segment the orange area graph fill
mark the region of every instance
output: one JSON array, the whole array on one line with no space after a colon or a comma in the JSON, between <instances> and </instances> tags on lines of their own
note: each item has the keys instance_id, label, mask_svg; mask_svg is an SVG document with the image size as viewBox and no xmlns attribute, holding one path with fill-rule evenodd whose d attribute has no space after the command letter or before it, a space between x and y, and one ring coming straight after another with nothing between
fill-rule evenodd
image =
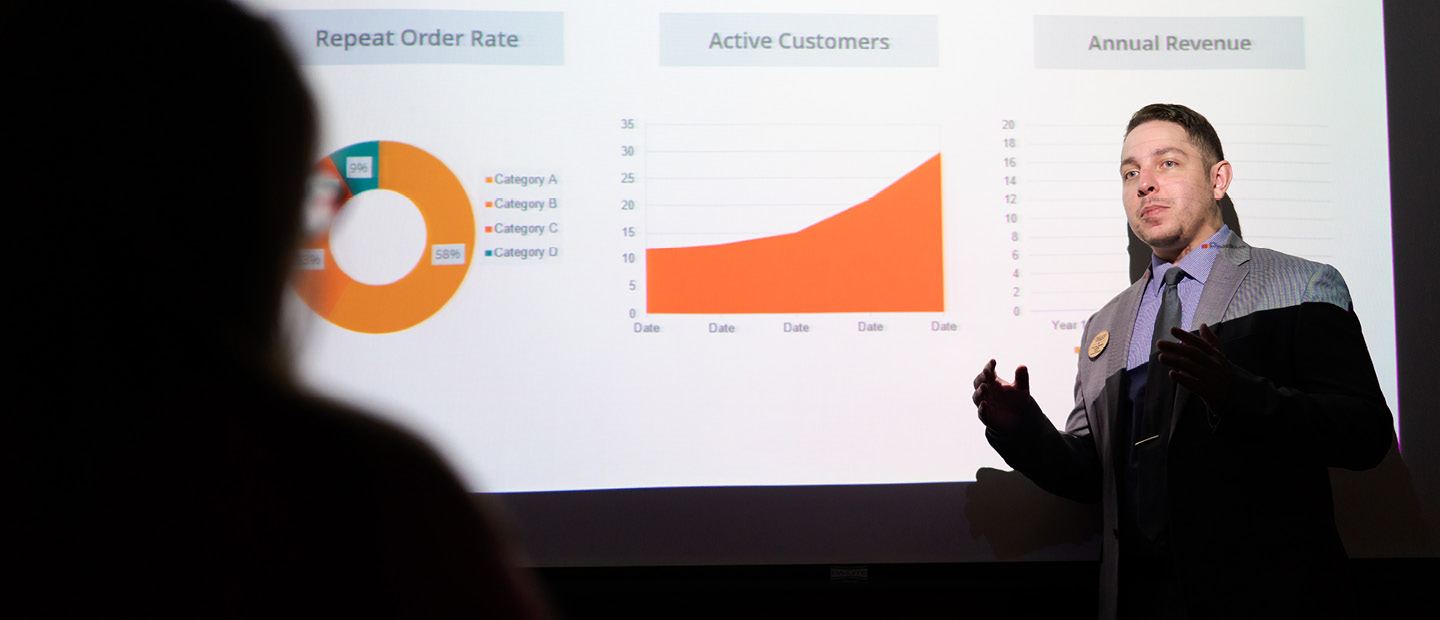
<instances>
[{"instance_id":1,"label":"orange area graph fill","mask_svg":"<svg viewBox=\"0 0 1440 620\"><path fill-rule=\"evenodd\" d=\"M712 246L653 249L647 250L647 278L648 312L659 314L825 313L842 312L923 312L944 310L941 169L941 155L937 155L868 200L795 233Z\"/></svg>"}]
</instances>

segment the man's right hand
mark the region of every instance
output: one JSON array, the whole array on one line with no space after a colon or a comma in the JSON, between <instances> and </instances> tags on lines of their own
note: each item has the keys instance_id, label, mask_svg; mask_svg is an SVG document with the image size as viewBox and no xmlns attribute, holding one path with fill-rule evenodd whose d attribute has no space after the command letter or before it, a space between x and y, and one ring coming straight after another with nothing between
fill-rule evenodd
<instances>
[{"instance_id":1,"label":"man's right hand","mask_svg":"<svg viewBox=\"0 0 1440 620\"><path fill-rule=\"evenodd\" d=\"M979 418L992 432L1001 435L1010 434L1025 423L1025 418L1040 414L1038 405L1030 395L1028 369L1022 365L1017 368L1013 384L999 379L995 372L996 361L992 359L984 367L974 381L973 401L977 406Z\"/></svg>"}]
</instances>

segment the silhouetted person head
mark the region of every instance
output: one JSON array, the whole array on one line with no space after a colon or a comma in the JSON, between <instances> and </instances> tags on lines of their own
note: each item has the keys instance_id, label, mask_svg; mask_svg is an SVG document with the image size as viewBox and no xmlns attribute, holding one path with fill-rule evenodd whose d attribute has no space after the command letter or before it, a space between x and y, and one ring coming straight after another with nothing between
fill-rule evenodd
<instances>
[{"instance_id":1,"label":"silhouetted person head","mask_svg":"<svg viewBox=\"0 0 1440 620\"><path fill-rule=\"evenodd\" d=\"M11 13L11 61L19 65L13 87L22 109L12 120L19 129L18 150L28 156L19 169L32 199L27 204L51 250L36 258L45 286L72 318L63 328L72 356L140 377L162 368L195 371L200 358L233 360L246 365L272 366L281 362L276 316L295 241L316 128L312 102L291 59L270 26L223 1L177 0L159 2L107 3L77 7L50 2L21 3Z\"/></svg>"},{"instance_id":2,"label":"silhouetted person head","mask_svg":"<svg viewBox=\"0 0 1440 620\"><path fill-rule=\"evenodd\" d=\"M16 105L7 142L14 154L11 234L19 312L15 355L24 362L14 437L21 444L19 512L26 541L15 562L33 582L17 587L56 617L110 616L261 617L398 616L537 617L542 608L507 543L433 449L401 429L296 389L289 381L277 319L297 237L316 134L315 112L297 69L270 26L227 3L208 0L98 4L18 3L4 10L8 34L0 42L13 72L6 81Z\"/></svg>"}]
</instances>

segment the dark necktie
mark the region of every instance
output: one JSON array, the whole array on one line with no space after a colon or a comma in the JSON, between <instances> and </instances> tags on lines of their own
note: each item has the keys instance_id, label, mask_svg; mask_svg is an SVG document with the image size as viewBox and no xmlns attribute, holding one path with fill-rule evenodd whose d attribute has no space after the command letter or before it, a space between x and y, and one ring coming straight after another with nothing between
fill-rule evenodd
<instances>
[{"instance_id":1,"label":"dark necktie","mask_svg":"<svg viewBox=\"0 0 1440 620\"><path fill-rule=\"evenodd\" d=\"M1188 275L1181 268L1172 266L1163 278L1162 303L1156 319L1148 365L1143 409L1134 437L1133 456L1138 485L1137 516L1139 530L1153 543L1161 540L1168 521L1167 462L1168 441L1175 396L1175 384L1168 374L1168 369L1158 361L1158 342L1162 339L1176 341L1169 329L1181 326L1182 310L1177 284Z\"/></svg>"},{"instance_id":2,"label":"dark necktie","mask_svg":"<svg viewBox=\"0 0 1440 620\"><path fill-rule=\"evenodd\" d=\"M1178 283L1187 275L1180 267L1172 266L1163 277L1162 302L1156 318L1147 374L1145 405L1138 435L1135 440L1139 442L1157 440L1163 444L1167 438L1176 385L1169 377L1167 368L1158 362L1158 343L1162 340L1176 341L1169 331L1174 327L1181 327L1182 307L1178 292Z\"/></svg>"},{"instance_id":3,"label":"dark necktie","mask_svg":"<svg viewBox=\"0 0 1440 620\"><path fill-rule=\"evenodd\" d=\"M1163 339L1175 341L1170 332L1171 327L1181 327L1182 309L1178 291L1178 282L1189 275L1178 267L1172 266L1166 273L1163 279L1162 298L1162 304L1157 315L1150 353L1152 357L1158 352L1158 343Z\"/></svg>"}]
</instances>

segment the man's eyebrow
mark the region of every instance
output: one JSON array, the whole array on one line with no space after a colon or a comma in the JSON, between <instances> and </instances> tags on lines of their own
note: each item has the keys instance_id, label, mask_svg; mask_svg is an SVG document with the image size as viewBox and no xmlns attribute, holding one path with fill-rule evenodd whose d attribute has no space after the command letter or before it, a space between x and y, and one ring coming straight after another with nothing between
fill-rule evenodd
<instances>
[{"instance_id":1,"label":"man's eyebrow","mask_svg":"<svg viewBox=\"0 0 1440 620\"><path fill-rule=\"evenodd\" d=\"M1188 155L1188 153L1178 147L1162 147L1154 150L1149 154L1153 157L1172 153L1177 153L1183 155ZM1126 157L1120 163L1122 168L1127 165L1139 165L1134 157Z\"/></svg>"}]
</instances>

